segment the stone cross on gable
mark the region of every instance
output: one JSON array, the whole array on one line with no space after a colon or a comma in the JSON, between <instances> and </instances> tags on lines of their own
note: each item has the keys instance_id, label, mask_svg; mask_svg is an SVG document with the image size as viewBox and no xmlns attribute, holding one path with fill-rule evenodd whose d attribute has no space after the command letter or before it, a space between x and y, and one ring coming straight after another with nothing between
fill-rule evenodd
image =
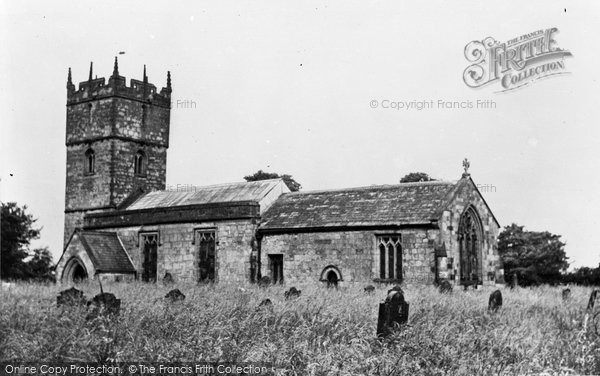
<instances>
[{"instance_id":1,"label":"stone cross on gable","mask_svg":"<svg viewBox=\"0 0 600 376\"><path fill-rule=\"evenodd\" d=\"M466 158L465 158L462 163L464 170L463 177L467 177L470 176L469 171L468 173L469 166L470 168L470 163L468 159Z\"/></svg>"}]
</instances>

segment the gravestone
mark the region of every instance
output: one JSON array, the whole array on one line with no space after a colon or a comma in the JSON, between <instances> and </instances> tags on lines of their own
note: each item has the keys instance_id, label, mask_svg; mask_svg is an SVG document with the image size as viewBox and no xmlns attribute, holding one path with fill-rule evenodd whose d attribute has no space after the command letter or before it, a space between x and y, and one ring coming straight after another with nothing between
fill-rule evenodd
<instances>
[{"instance_id":1,"label":"gravestone","mask_svg":"<svg viewBox=\"0 0 600 376\"><path fill-rule=\"evenodd\" d=\"M590 295L587 308L588 311L592 311L594 308L598 293L599 290L594 290Z\"/></svg>"},{"instance_id":2,"label":"gravestone","mask_svg":"<svg viewBox=\"0 0 600 376\"><path fill-rule=\"evenodd\" d=\"M57 297L57 307L64 306L84 306L86 302L86 299L83 292L73 287L66 290L61 291Z\"/></svg>"},{"instance_id":3,"label":"gravestone","mask_svg":"<svg viewBox=\"0 0 600 376\"><path fill-rule=\"evenodd\" d=\"M178 289L173 289L166 294L164 298L172 303L173 303L185 300L186 296Z\"/></svg>"},{"instance_id":4,"label":"gravestone","mask_svg":"<svg viewBox=\"0 0 600 376\"><path fill-rule=\"evenodd\" d=\"M87 303L90 313L86 316L86 320L91 320L101 316L109 317L119 315L120 312L121 300L117 299L115 295L111 293L100 293Z\"/></svg>"},{"instance_id":5,"label":"gravestone","mask_svg":"<svg viewBox=\"0 0 600 376\"><path fill-rule=\"evenodd\" d=\"M258 282L258 286L261 287L268 287L271 283L271 278L267 276L263 276Z\"/></svg>"},{"instance_id":6,"label":"gravestone","mask_svg":"<svg viewBox=\"0 0 600 376\"><path fill-rule=\"evenodd\" d=\"M404 299L404 295L401 289L399 290L395 287L389 290L385 302L379 304L379 310L377 328L377 337L386 337L401 325L406 323L408 319L409 309L409 304Z\"/></svg>"},{"instance_id":7,"label":"gravestone","mask_svg":"<svg viewBox=\"0 0 600 376\"><path fill-rule=\"evenodd\" d=\"M500 291L501 290L497 290L490 294L490 296L488 306L488 310L491 312L497 312L498 310L502 305L502 295Z\"/></svg>"},{"instance_id":8,"label":"gravestone","mask_svg":"<svg viewBox=\"0 0 600 376\"><path fill-rule=\"evenodd\" d=\"M295 287L291 287L289 290L284 293L284 296L286 300L299 297L301 294L301 290L297 290Z\"/></svg>"},{"instance_id":9,"label":"gravestone","mask_svg":"<svg viewBox=\"0 0 600 376\"><path fill-rule=\"evenodd\" d=\"M396 285L393 287L389 290L388 289L388 294L392 291L397 291L401 293L403 294L401 295L404 295L403 291L400 285Z\"/></svg>"},{"instance_id":10,"label":"gravestone","mask_svg":"<svg viewBox=\"0 0 600 376\"><path fill-rule=\"evenodd\" d=\"M170 284L174 283L174 279L172 275L168 272L166 272L163 278L163 283L166 284Z\"/></svg>"},{"instance_id":11,"label":"gravestone","mask_svg":"<svg viewBox=\"0 0 600 376\"><path fill-rule=\"evenodd\" d=\"M562 291L562 297L563 301L569 300L571 295L571 290L567 288Z\"/></svg>"},{"instance_id":12,"label":"gravestone","mask_svg":"<svg viewBox=\"0 0 600 376\"><path fill-rule=\"evenodd\" d=\"M445 280L439 285L439 292L444 294L445 293L450 293L453 291L453 287L451 283L449 281Z\"/></svg>"},{"instance_id":13,"label":"gravestone","mask_svg":"<svg viewBox=\"0 0 600 376\"><path fill-rule=\"evenodd\" d=\"M266 309L271 310L273 306L273 305L272 301L268 298L262 300L258 307L257 307L256 311L264 310Z\"/></svg>"},{"instance_id":14,"label":"gravestone","mask_svg":"<svg viewBox=\"0 0 600 376\"><path fill-rule=\"evenodd\" d=\"M365 287L364 290L365 293L370 294L374 292L375 291L375 287L371 285L369 285Z\"/></svg>"}]
</instances>

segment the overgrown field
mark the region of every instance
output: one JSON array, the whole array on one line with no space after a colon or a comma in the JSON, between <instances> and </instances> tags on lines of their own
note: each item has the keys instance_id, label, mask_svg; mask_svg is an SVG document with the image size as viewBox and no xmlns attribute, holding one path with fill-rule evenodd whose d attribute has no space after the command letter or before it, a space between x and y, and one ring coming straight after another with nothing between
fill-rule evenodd
<instances>
[{"instance_id":1,"label":"overgrown field","mask_svg":"<svg viewBox=\"0 0 600 376\"><path fill-rule=\"evenodd\" d=\"M600 337L595 333L593 321L583 330L585 311L591 289L571 286L572 294L568 302L562 302L560 287L502 289L504 304L497 314L487 313L487 302L491 289L475 291L455 291L449 295L441 295L433 287L404 286L406 299L410 304L409 323L393 337L383 341L375 339L378 304L385 298L387 287L380 287L371 295L366 295L360 286L337 289L297 286L302 292L301 297L292 301L283 300L284 287L278 286L262 289L254 286L206 285L202 286L176 285L187 297L183 303L168 304L161 299L172 287L138 283L105 285L103 290L113 293L122 300L122 314L114 321L97 320L85 322L85 310L56 308L57 286L21 284L0 292L0 360L45 361L99 361L173 362L182 361L215 362L266 362L275 364L279 374L316 375L456 375L550 373L575 374L600 374ZM96 282L78 286L90 298L99 292ZM263 298L271 298L274 310L255 310Z\"/></svg>"}]
</instances>

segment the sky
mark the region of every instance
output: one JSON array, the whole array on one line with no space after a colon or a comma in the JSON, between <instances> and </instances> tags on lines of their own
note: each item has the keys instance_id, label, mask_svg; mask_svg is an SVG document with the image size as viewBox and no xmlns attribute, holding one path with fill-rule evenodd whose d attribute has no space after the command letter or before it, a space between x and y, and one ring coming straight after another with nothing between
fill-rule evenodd
<instances>
[{"instance_id":1,"label":"sky","mask_svg":"<svg viewBox=\"0 0 600 376\"><path fill-rule=\"evenodd\" d=\"M170 136L167 164L167 186L204 185L238 181L259 169L293 175L304 191L397 183L407 172L422 171L442 180L459 180L464 157L470 159L470 174L503 227L515 222L529 230L546 231L561 235L572 267L597 266L600 262L600 237L595 236L600 210L599 140L600 96L597 39L600 34L600 1L506 1L490 3L470 1L344 1L178 1L79 2L55 1L0 1L0 82L0 201L26 204L43 229L33 246L48 246L57 261L62 252L65 184L66 79L69 66L76 84L87 79L90 61L94 61L94 75L109 78L115 56L119 56L120 75L140 80L146 63L149 81L160 88L166 85L167 71L171 71L173 85ZM474 89L464 84L463 73L470 64L464 54L466 44L492 37L502 43L534 31L557 28L554 38L557 45L573 54L564 60L566 74L553 76L504 93L498 83ZM391 109L392 103L433 102L431 108ZM474 108L438 106L440 102L474 103ZM494 104L491 108L476 108L477 101Z\"/></svg>"}]
</instances>

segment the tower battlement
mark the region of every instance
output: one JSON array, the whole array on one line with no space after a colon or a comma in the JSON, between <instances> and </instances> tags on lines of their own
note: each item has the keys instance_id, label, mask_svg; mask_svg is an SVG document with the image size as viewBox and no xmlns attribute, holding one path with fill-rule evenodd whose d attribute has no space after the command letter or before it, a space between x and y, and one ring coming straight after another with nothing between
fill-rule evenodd
<instances>
[{"instance_id":1,"label":"tower battlement","mask_svg":"<svg viewBox=\"0 0 600 376\"><path fill-rule=\"evenodd\" d=\"M158 91L155 85L148 82L148 78L146 74L146 67L144 66L143 76L142 80L130 79L130 83L128 87L125 76L119 76L118 63L116 56L112 75L109 78L107 84L105 78L93 78L93 63L90 64L89 78L85 81L80 82L78 90L72 81L71 68L69 68L67 87L67 106L90 101L115 96L147 103L166 108L170 108L171 104L171 83L170 72L167 72L167 86Z\"/></svg>"},{"instance_id":2,"label":"tower battlement","mask_svg":"<svg viewBox=\"0 0 600 376\"><path fill-rule=\"evenodd\" d=\"M118 62L116 57L113 72L109 78L93 78L93 68L91 64L88 80L80 83L78 89L73 83L70 67L67 82L66 129L67 169L65 197L65 243L76 228L82 226L85 214L115 210L133 193L139 190L148 191L165 189L166 175L166 160L169 141L171 86L170 73L167 73L167 84L159 92L155 85L148 82L145 65L142 80L131 79L128 87L125 77L119 75Z\"/></svg>"}]
</instances>

